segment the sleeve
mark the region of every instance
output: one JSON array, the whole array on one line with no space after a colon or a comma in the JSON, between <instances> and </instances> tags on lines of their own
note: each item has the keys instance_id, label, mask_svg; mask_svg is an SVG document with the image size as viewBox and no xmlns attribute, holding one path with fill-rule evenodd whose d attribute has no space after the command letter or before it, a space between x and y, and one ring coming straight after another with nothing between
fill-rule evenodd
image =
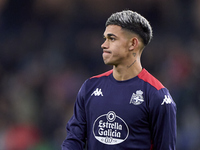
<instances>
[{"instance_id":1,"label":"sleeve","mask_svg":"<svg viewBox=\"0 0 200 150\"><path fill-rule=\"evenodd\" d=\"M76 101L74 107L74 113L72 117L68 122L66 128L67 132L67 136L62 145L62 150L83 150L85 146L86 136L86 120L84 103L84 99L85 83L84 83L78 93Z\"/></svg>"},{"instance_id":2,"label":"sleeve","mask_svg":"<svg viewBox=\"0 0 200 150\"><path fill-rule=\"evenodd\" d=\"M151 96L149 104L150 112L150 117L149 117L151 125L151 136L153 149L151 150L176 150L176 105L171 96L166 88L164 88L157 91Z\"/></svg>"}]
</instances>

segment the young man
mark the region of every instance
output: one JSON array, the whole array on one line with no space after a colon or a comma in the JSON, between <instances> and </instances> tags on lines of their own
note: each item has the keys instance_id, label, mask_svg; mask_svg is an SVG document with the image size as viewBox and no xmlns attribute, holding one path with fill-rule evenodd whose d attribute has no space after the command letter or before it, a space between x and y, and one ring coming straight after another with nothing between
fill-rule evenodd
<instances>
[{"instance_id":1,"label":"young man","mask_svg":"<svg viewBox=\"0 0 200 150\"><path fill-rule=\"evenodd\" d=\"M143 17L137 13L129 10L118 12L111 15L106 22L106 28L104 34L105 41L102 45L103 53L103 59L106 65L113 65L113 69L107 72L90 78L84 82L78 94L74 109L74 114L67 124L67 136L62 145L62 150L83 150L86 145L88 150L175 150L176 138L176 105L172 99L167 89L155 78L142 67L140 60L141 55L144 48L150 41L152 37L152 30L148 21Z\"/></svg>"}]
</instances>

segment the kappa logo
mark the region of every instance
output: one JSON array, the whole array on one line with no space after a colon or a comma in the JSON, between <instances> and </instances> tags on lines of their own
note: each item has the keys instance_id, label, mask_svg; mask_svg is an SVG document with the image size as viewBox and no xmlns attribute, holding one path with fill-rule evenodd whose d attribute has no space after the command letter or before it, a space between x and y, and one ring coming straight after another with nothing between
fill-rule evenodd
<instances>
[{"instance_id":1,"label":"kappa logo","mask_svg":"<svg viewBox=\"0 0 200 150\"><path fill-rule=\"evenodd\" d=\"M97 88L96 89L91 95L92 97L92 95L97 96L103 96L103 94L101 90L102 89Z\"/></svg>"},{"instance_id":2,"label":"kappa logo","mask_svg":"<svg viewBox=\"0 0 200 150\"><path fill-rule=\"evenodd\" d=\"M161 102L161 105L168 104L170 104L174 101L169 97L171 96L167 95L169 96L165 95L165 99L164 97L162 104Z\"/></svg>"},{"instance_id":3,"label":"kappa logo","mask_svg":"<svg viewBox=\"0 0 200 150\"><path fill-rule=\"evenodd\" d=\"M137 90L135 95L135 93L133 93L131 98L130 103L131 105L131 103L135 105L139 105L144 102L144 99L142 95L144 93L140 90Z\"/></svg>"}]
</instances>

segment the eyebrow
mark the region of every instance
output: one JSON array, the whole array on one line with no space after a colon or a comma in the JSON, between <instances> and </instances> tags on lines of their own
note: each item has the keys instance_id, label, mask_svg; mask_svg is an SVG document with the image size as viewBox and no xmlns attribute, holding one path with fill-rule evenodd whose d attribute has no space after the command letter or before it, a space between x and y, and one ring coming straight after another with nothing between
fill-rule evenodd
<instances>
[{"instance_id":1,"label":"eyebrow","mask_svg":"<svg viewBox=\"0 0 200 150\"><path fill-rule=\"evenodd\" d=\"M118 37L114 34L111 33L107 34L108 39L109 38L113 36L116 37ZM103 37L106 37L104 34Z\"/></svg>"}]
</instances>

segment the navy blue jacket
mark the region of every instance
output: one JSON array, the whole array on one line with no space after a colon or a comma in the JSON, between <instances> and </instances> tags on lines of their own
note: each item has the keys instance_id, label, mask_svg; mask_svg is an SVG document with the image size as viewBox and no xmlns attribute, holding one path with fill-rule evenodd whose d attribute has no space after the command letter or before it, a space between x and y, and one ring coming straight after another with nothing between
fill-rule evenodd
<instances>
[{"instance_id":1,"label":"navy blue jacket","mask_svg":"<svg viewBox=\"0 0 200 150\"><path fill-rule=\"evenodd\" d=\"M113 78L112 70L97 76L92 77L84 82L78 94L74 109L74 113L72 117L69 121L66 128L67 130L67 136L62 145L62 150L83 150L86 145L88 150L175 150L176 140L176 105L169 93L169 92L160 82L144 69L139 75L131 79L124 81L118 81Z\"/></svg>"}]
</instances>

